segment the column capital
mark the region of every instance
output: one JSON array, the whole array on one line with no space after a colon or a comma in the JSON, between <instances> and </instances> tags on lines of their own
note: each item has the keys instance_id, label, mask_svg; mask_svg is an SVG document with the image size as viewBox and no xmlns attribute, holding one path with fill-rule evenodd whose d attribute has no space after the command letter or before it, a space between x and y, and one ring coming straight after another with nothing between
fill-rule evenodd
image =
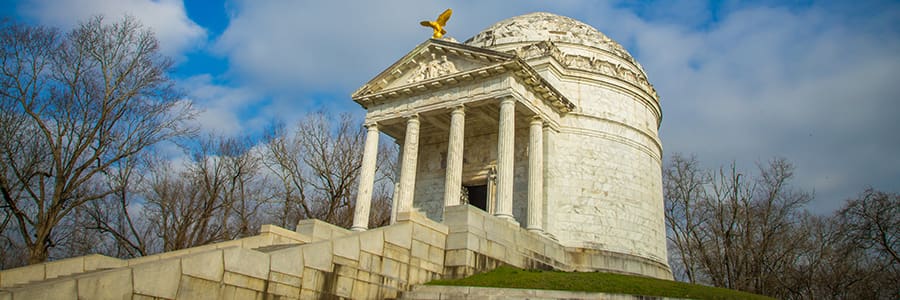
<instances>
[{"instance_id":1,"label":"column capital","mask_svg":"<svg viewBox=\"0 0 900 300\"><path fill-rule=\"evenodd\" d=\"M417 113L411 113L403 116L403 118L407 120L407 122L419 122L419 114Z\"/></svg>"},{"instance_id":2,"label":"column capital","mask_svg":"<svg viewBox=\"0 0 900 300\"><path fill-rule=\"evenodd\" d=\"M369 130L378 130L378 125L376 121L368 121L363 124L363 126Z\"/></svg>"},{"instance_id":3,"label":"column capital","mask_svg":"<svg viewBox=\"0 0 900 300\"><path fill-rule=\"evenodd\" d=\"M533 115L530 120L530 124L535 125L536 123L540 123L543 127L544 126L546 125L543 119L540 115Z\"/></svg>"},{"instance_id":4,"label":"column capital","mask_svg":"<svg viewBox=\"0 0 900 300\"><path fill-rule=\"evenodd\" d=\"M460 104L449 107L450 111L451 109L451 114L464 113L466 109L466 106L463 104Z\"/></svg>"},{"instance_id":5,"label":"column capital","mask_svg":"<svg viewBox=\"0 0 900 300\"><path fill-rule=\"evenodd\" d=\"M513 103L516 101L515 97L511 96L501 96L503 97L499 97L499 101L501 104L508 103Z\"/></svg>"}]
</instances>

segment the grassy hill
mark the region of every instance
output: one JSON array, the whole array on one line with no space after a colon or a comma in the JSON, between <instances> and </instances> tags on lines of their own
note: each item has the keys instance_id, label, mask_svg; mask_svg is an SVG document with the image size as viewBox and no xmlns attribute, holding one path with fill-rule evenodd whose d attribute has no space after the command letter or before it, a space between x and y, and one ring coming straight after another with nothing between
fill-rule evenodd
<instances>
[{"instance_id":1,"label":"grassy hill","mask_svg":"<svg viewBox=\"0 0 900 300\"><path fill-rule=\"evenodd\" d=\"M438 280L427 283L431 285L470 286L489 287L582 291L668 297L698 299L774 299L759 295L727 289L635 276L607 273L592 272L588 273L577 273L550 271L525 270L504 266L489 272L455 280Z\"/></svg>"}]
</instances>

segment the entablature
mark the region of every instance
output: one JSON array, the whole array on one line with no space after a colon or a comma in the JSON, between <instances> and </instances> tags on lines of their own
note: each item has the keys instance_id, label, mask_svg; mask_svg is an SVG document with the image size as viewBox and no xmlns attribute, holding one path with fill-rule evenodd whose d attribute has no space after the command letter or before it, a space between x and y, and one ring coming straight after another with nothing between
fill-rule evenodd
<instances>
[{"instance_id":1,"label":"entablature","mask_svg":"<svg viewBox=\"0 0 900 300\"><path fill-rule=\"evenodd\" d=\"M456 88L426 92L408 97L402 100L374 104L367 109L366 123L376 123L384 128L383 132L395 138L401 138L404 130L403 124L405 119L414 115L419 116L425 125L430 124L449 124L450 112L457 107L462 106L473 115L468 117L478 121L481 126L497 126L499 111L499 106L503 99L512 98L516 104L516 117L517 127L527 126L526 119L537 116L544 120L547 126L555 130L560 127L561 113L541 100L520 81L507 74L470 83L471 85L464 84ZM437 126L440 131L446 131L446 126Z\"/></svg>"}]
</instances>

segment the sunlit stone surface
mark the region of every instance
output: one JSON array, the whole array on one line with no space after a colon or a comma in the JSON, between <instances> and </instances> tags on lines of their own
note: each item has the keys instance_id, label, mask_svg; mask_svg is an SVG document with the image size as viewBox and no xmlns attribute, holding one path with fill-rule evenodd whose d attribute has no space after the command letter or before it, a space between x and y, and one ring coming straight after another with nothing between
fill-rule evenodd
<instances>
[{"instance_id":1,"label":"sunlit stone surface","mask_svg":"<svg viewBox=\"0 0 900 300\"><path fill-rule=\"evenodd\" d=\"M315 220L302 220L293 231L265 224L256 236L131 259L91 255L0 271L0 299L299 299L332 298L371 299L397 298L418 285L434 279L463 277L504 264L520 267L572 271L607 271L668 279L673 278L667 263L661 180L661 145L657 134L661 118L659 101L642 68L621 46L592 27L573 19L546 13L533 13L500 21L463 44L450 38L426 40L351 95L366 111L367 133L353 231ZM397 142L402 150L392 225L367 229L379 137L383 133Z\"/></svg>"}]
</instances>

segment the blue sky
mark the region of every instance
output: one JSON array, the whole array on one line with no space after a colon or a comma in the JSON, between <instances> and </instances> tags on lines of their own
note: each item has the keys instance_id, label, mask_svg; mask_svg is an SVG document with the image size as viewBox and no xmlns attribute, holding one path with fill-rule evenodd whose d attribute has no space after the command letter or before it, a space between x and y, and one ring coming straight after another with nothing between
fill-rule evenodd
<instances>
[{"instance_id":1,"label":"blue sky","mask_svg":"<svg viewBox=\"0 0 900 300\"><path fill-rule=\"evenodd\" d=\"M204 131L229 135L258 134L274 121L292 122L305 112L324 109L361 115L365 112L348 97L350 93L430 36L430 30L417 25L419 20L432 19L447 7L455 10L447 27L448 35L463 41L492 24L506 18L534 11L546 11L575 18L591 25L625 46L642 64L661 96L664 118L660 132L666 156L676 152L697 155L707 168L735 162L746 171L778 155L796 163L796 187L815 191L816 198L808 208L821 214L833 210L868 186L900 193L900 34L900 4L889 1L577 1L281 1L81 0L75 1L33 0L0 3L4 17L68 29L89 16L101 14L116 20L127 12L155 31L165 53L178 61L173 76L202 113L196 121Z\"/></svg>"}]
</instances>

